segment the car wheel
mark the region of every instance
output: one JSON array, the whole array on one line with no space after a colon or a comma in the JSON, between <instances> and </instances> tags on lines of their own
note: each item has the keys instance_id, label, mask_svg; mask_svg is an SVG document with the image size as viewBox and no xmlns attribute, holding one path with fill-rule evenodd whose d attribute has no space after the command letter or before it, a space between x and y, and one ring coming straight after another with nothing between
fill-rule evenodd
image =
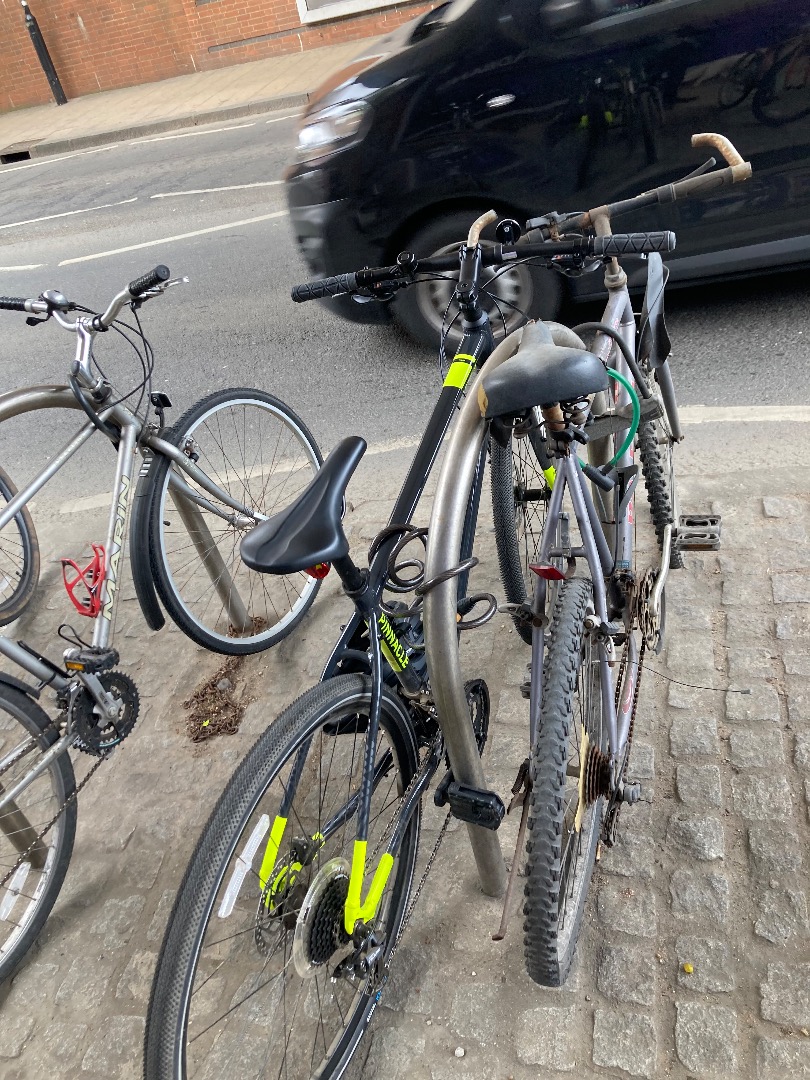
<instances>
[{"instance_id":1,"label":"car wheel","mask_svg":"<svg viewBox=\"0 0 810 1080\"><path fill-rule=\"evenodd\" d=\"M496 340L503 339L505 322L506 333L511 333L529 319L550 319L557 315L562 301L563 289L561 278L555 272L538 265L523 264L502 272L495 268L483 268L481 278L482 302L490 317ZM445 313L453 293L454 280L431 280L400 291L393 302L393 309L396 319L415 340L431 348L438 347ZM476 214L474 210L451 213L428 222L403 247L424 259L432 255L452 253L465 239ZM449 332L446 345L448 349L456 348L461 339L461 331L457 319ZM482 244L494 244L494 230L490 226L484 233ZM456 311L450 310L444 325L449 324Z\"/></svg>"}]
</instances>

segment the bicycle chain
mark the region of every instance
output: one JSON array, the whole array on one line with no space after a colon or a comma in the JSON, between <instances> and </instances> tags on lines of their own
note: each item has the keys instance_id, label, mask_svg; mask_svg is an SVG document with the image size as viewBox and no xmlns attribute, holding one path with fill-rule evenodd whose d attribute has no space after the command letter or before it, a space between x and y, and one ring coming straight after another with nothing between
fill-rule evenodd
<instances>
[{"instance_id":1,"label":"bicycle chain","mask_svg":"<svg viewBox=\"0 0 810 1080\"><path fill-rule=\"evenodd\" d=\"M44 827L27 849L21 853L17 861L14 865L0 881L0 888L4 887L19 867L30 853L57 822L69 805L77 799L80 792L89 781L95 772L107 759L104 757L97 760L84 778L76 787L74 791L65 801L54 816ZM57 725L53 723L50 725L58 730Z\"/></svg>"}]
</instances>

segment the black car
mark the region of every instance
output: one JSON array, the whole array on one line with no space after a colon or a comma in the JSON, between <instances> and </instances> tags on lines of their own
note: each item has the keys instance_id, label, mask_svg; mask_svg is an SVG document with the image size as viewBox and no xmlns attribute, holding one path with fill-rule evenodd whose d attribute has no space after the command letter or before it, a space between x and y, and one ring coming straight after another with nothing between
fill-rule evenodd
<instances>
[{"instance_id":1,"label":"black car","mask_svg":"<svg viewBox=\"0 0 810 1080\"><path fill-rule=\"evenodd\" d=\"M708 198L652 209L621 222L622 230L675 229L679 246L669 261L672 283L688 283L810 263L810 0L653 0L629 5L612 0L453 0L384 37L315 94L300 122L297 163L286 172L287 194L295 235L313 276L336 274L367 265L390 264L403 248L425 256L462 241L473 215L490 208L521 221L549 210L574 211L626 197L685 176L706 156L690 148L691 133L716 130L729 137L753 167L753 180ZM587 274L568 280L553 272L524 266L510 271L491 285L510 324L519 317L509 303L536 317L554 315L567 288L574 300L598 296L602 275ZM336 312L356 321L383 321L392 313L417 338L433 345L451 291L443 282L434 282L400 292L392 304L358 304L347 298L327 301Z\"/></svg>"}]
</instances>

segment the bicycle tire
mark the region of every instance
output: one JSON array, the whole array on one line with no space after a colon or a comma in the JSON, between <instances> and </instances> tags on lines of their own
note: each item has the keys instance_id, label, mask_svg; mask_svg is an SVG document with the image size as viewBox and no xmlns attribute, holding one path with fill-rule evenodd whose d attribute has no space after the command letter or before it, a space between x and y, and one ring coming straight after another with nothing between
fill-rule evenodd
<instances>
[{"instance_id":1,"label":"bicycle tire","mask_svg":"<svg viewBox=\"0 0 810 1080\"><path fill-rule=\"evenodd\" d=\"M533 584L529 563L534 560L538 551L545 519L546 495L549 491L531 436L521 439L511 437L505 447L491 438L491 494L496 546L500 576L507 602L522 605L531 599ZM525 620L513 615L514 626L523 641L530 645L533 631Z\"/></svg>"},{"instance_id":2,"label":"bicycle tire","mask_svg":"<svg viewBox=\"0 0 810 1080\"><path fill-rule=\"evenodd\" d=\"M212 542L203 537L206 559L219 559L233 579L242 603L241 626L237 627L194 545L174 499L169 497L170 458L159 456L150 469L152 488L150 508L149 555L157 593L168 615L189 638L207 649L229 655L249 654L269 648L292 632L312 604L321 582L303 573L279 577L258 574L244 566L238 546L247 529L230 525L206 509L199 510ZM234 496L266 517L279 513L308 485L323 460L313 436L297 415L276 397L257 389L238 388L215 392L193 405L163 436L181 448L191 439L198 464L220 487L234 486ZM256 464L265 446L273 455L271 462ZM246 451L248 440L258 432L258 449ZM209 494L199 489L207 500L215 502ZM253 430L247 422L249 408ZM215 567L218 580L223 572Z\"/></svg>"},{"instance_id":3,"label":"bicycle tire","mask_svg":"<svg viewBox=\"0 0 810 1080\"><path fill-rule=\"evenodd\" d=\"M40 554L38 540L28 507L23 507L0 533L0 626L6 625L20 617L30 602L38 582L40 567ZM5 471L0 467L0 495L7 505L17 493L17 489ZM11 587L11 591L7 593L7 587Z\"/></svg>"},{"instance_id":4,"label":"bicycle tire","mask_svg":"<svg viewBox=\"0 0 810 1080\"><path fill-rule=\"evenodd\" d=\"M584 617L592 596L592 583L586 579L572 579L563 583L558 593L545 661L538 733L531 754L532 785L527 834L527 860L524 911L524 949L527 972L534 981L545 986L562 986L573 961L600 830L603 799L601 795L589 803L582 816L578 842L570 839L577 832L571 803L584 762L578 748L572 747L581 723L600 752L606 751L607 733L602 718L598 665L592 665L592 642L584 636ZM578 714L574 707L575 696L586 699ZM569 890L570 861L575 859L573 884ZM575 748L579 761L569 761ZM577 770L575 776L569 775L569 764ZM596 710L598 721L591 715Z\"/></svg>"},{"instance_id":5,"label":"bicycle tire","mask_svg":"<svg viewBox=\"0 0 810 1080\"><path fill-rule=\"evenodd\" d=\"M639 454L651 516L655 529L659 550L663 551L665 527L669 524L677 526L675 498L673 498L674 474L672 459L672 446L665 428L659 438L659 421L650 421L639 425L637 436ZM684 568L683 557L674 536L670 545L670 569ZM662 441L668 446L668 451L662 452Z\"/></svg>"},{"instance_id":6,"label":"bicycle tire","mask_svg":"<svg viewBox=\"0 0 810 1080\"><path fill-rule=\"evenodd\" d=\"M71 857L75 835L77 813L74 772L67 752L51 761L45 770L9 805L0 810L0 881L7 879L0 887L0 985L12 977L39 934L60 892ZM0 772L0 791L10 789L30 769L32 751L43 753L57 740L58 734L45 712L26 693L0 682L0 758L4 762L13 749L32 743L31 748ZM21 853L8 837L30 829L32 840L61 809L58 819L42 840L44 865L37 868L35 857L24 861L21 857L31 846L30 841ZM12 733L19 724L25 729L26 739L19 743ZM29 902L20 915L20 899Z\"/></svg>"},{"instance_id":7,"label":"bicycle tire","mask_svg":"<svg viewBox=\"0 0 810 1080\"><path fill-rule=\"evenodd\" d=\"M353 842L352 815L333 832L307 867L298 871L309 880L300 886L296 877L290 891L279 894L281 875L290 873L295 849L290 838L276 849L270 876L275 916L265 915L269 885L262 891L252 864L258 857L271 815L277 812L279 803L269 798L267 824L259 817L261 832L238 891L248 886L243 901L235 897L230 911L222 906L235 879L231 876L223 892L230 862L248 854L242 837L256 835L255 821L270 786L279 775L286 775L289 787L293 783L285 768L302 749L308 755L313 745L346 736L340 747L347 750L350 742L362 762L364 743L361 721L370 699L370 679L359 675L342 675L315 686L291 705L267 729L238 768L213 811L186 871L167 927L152 988L145 1035L145 1080L187 1080L199 1074L189 1058L189 1046L228 1018L211 1047L215 1059L205 1056L198 1067L207 1075L227 1075L233 1080L244 1080L238 1066L243 1063L250 1076L265 1075L268 1056L282 1045L285 1055L297 1053L292 1030L279 1033L260 1012L261 1001L246 997L234 1005L239 990L259 984L254 970L224 971L224 963L217 969L218 989L209 988L210 1008L230 1009L211 1024L209 1014L202 1018L203 1029L197 1036L196 1019L188 1017L197 979L207 976L206 935L211 923L237 915L236 932L229 937L215 929L210 947L229 954L247 950L249 964L258 970L257 926L276 928L279 937L284 937L282 972L287 972L283 985L267 992L270 1005L275 994L277 1012L287 1008L287 987L298 975L299 956L291 965L287 959L286 926L281 920L294 916L297 925L307 907L300 894L306 887L309 898L335 857L332 841L341 831L344 848ZM289 1075L337 1078L349 1062L371 1018L380 996L366 984L354 993L351 1011L340 1012L344 1024L327 1047L327 1031L321 1015L325 1060L298 1071L291 1066ZM422 809L417 805L407 826L380 910L385 910L384 953L388 956L401 928L413 879ZM384 687L381 701L380 738L387 740L397 772L394 781L401 796L418 767L418 750L412 722L405 706L393 692ZM326 799L317 787L318 832L309 833L316 818L306 816L306 794L288 818L306 838L319 836L321 828L329 832L319 813ZM325 777L343 776L347 791L354 791L354 756L349 773L344 776L338 763L331 766ZM310 924L309 951L314 953L314 925L323 912L324 892ZM249 1000L255 1021L236 1021L235 1011ZM334 957L322 953L319 962L328 984ZM317 968L308 978L310 1006L320 977ZM239 1038L239 1061L228 1053L229 1039ZM311 773L303 760L299 775L323 778L323 769ZM250 934L247 938L239 921L245 903ZM385 802L384 780L375 785L374 798ZM339 899L327 918L342 918L343 906ZM307 1004L291 1015L305 1025ZM340 978L332 994L342 993L348 981ZM285 902L299 904L288 913L282 910ZM380 821L372 803L372 827ZM339 801L328 804L342 810L348 803ZM220 1056L227 1066L216 1071ZM369 834L369 862L374 842ZM219 897L218 919L212 918ZM317 991L317 1007L321 1007L321 990ZM335 938L328 938L327 954ZM273 956L261 967L264 973ZM255 1036L256 1025L264 1036Z\"/></svg>"},{"instance_id":8,"label":"bicycle tire","mask_svg":"<svg viewBox=\"0 0 810 1080\"><path fill-rule=\"evenodd\" d=\"M780 93L777 80L801 52L797 49L792 49L772 66L759 85L752 100L752 113L759 122L766 126L777 127L796 122L810 115L810 104L807 104L806 78L804 98L798 102L798 108L791 112L779 112L777 103L777 111L771 111L775 100L778 104Z\"/></svg>"}]
</instances>

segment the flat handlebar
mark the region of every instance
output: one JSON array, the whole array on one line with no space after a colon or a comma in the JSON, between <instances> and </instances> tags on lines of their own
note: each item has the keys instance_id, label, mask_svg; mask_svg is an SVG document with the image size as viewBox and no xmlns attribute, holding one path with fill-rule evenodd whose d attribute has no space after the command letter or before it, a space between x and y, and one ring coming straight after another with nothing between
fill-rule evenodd
<instances>
[{"instance_id":1,"label":"flat handlebar","mask_svg":"<svg viewBox=\"0 0 810 1080\"><path fill-rule=\"evenodd\" d=\"M516 246L497 244L481 250L482 265L495 266L536 258L552 259L559 256L580 257L609 257L632 254L642 254L655 251L668 252L675 249L675 234L669 231L659 232L622 234L520 244ZM414 275L456 270L459 265L458 254L451 254L423 259L404 253L395 266L370 268L296 285L291 290L291 299L298 304L311 300L362 292L366 294L376 286L387 288L401 288L413 283Z\"/></svg>"},{"instance_id":2,"label":"flat handlebar","mask_svg":"<svg viewBox=\"0 0 810 1080\"><path fill-rule=\"evenodd\" d=\"M91 321L92 330L106 330L114 323L124 306L141 297L151 289L169 280L170 272L167 266L159 264L154 269L130 282L128 286L114 297L103 314L94 316ZM55 294L46 294L37 299L13 297L0 297L0 310L24 311L32 314L55 315L59 324L68 329L75 329L77 324L61 318L58 313L75 309L75 305L67 301L59 302L54 299Z\"/></svg>"}]
</instances>

